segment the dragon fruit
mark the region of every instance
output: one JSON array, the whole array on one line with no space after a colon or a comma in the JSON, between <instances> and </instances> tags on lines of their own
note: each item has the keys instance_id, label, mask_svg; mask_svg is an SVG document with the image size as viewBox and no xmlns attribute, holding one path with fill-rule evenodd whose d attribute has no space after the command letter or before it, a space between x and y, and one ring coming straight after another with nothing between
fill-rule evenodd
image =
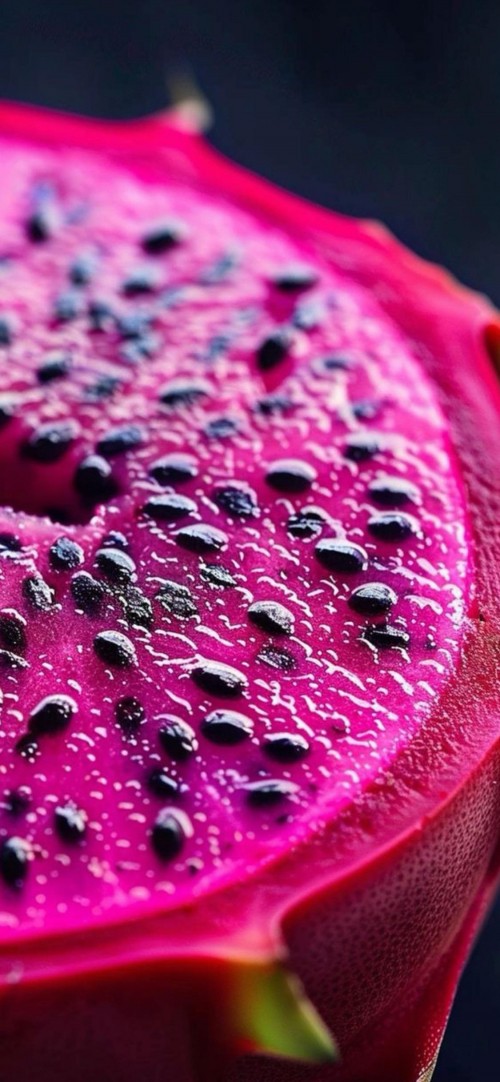
<instances>
[{"instance_id":1,"label":"dragon fruit","mask_svg":"<svg viewBox=\"0 0 500 1082\"><path fill-rule=\"evenodd\" d=\"M62 1077L70 1057L73 1082L135 1082L145 1074L153 1082L421 1082L430 1077L461 967L497 880L500 812L498 683L500 546L499 395L494 372L500 328L491 306L399 247L377 224L351 222L290 198L222 160L174 115L119 126L5 106L0 109L1 160L0 339L4 373L0 397L0 655L1 669L0 948L2 1077L37 1082Z\"/></svg>"}]
</instances>

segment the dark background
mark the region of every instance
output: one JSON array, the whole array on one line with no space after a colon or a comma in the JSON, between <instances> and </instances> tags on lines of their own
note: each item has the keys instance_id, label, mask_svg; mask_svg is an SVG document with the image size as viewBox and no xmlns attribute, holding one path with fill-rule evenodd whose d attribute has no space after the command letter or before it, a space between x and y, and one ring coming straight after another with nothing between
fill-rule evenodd
<instances>
[{"instance_id":1,"label":"dark background","mask_svg":"<svg viewBox=\"0 0 500 1082\"><path fill-rule=\"evenodd\" d=\"M406 242L425 256L447 264L462 279L500 301L500 9L499 0L382 0L373 2L325 0L125 0L0 0L0 95L103 116L129 117L155 110L165 105L167 74L175 67L190 65L215 110L214 143L237 160L301 194L349 213L380 217ZM460 990L434 1082L500 1082L500 911L498 907L479 943Z\"/></svg>"}]
</instances>

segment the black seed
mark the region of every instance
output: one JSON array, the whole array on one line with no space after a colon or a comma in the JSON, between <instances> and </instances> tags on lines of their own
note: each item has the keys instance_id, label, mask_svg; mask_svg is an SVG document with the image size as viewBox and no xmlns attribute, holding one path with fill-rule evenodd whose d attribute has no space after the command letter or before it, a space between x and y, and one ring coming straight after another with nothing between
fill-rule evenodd
<instances>
[{"instance_id":1,"label":"black seed","mask_svg":"<svg viewBox=\"0 0 500 1082\"><path fill-rule=\"evenodd\" d=\"M97 449L98 453L106 457L111 457L128 451L141 445L144 438L143 430L137 425L132 424L113 429L100 438L97 444Z\"/></svg>"},{"instance_id":2,"label":"black seed","mask_svg":"<svg viewBox=\"0 0 500 1082\"><path fill-rule=\"evenodd\" d=\"M224 698L238 698L246 688L247 682L246 677L238 670L230 666L217 662L206 661L198 664L191 671L191 676L195 684L202 690L213 696Z\"/></svg>"},{"instance_id":3,"label":"black seed","mask_svg":"<svg viewBox=\"0 0 500 1082\"><path fill-rule=\"evenodd\" d=\"M343 573L353 573L366 570L368 563L368 556L366 552L361 546L343 539L325 538L318 542L314 550L317 560L326 568L331 571Z\"/></svg>"},{"instance_id":4,"label":"black seed","mask_svg":"<svg viewBox=\"0 0 500 1082\"><path fill-rule=\"evenodd\" d=\"M361 638L378 648L384 649L394 647L400 647L404 648L408 646L411 638L407 632L399 628L385 624L379 624L370 626L364 629Z\"/></svg>"},{"instance_id":5,"label":"black seed","mask_svg":"<svg viewBox=\"0 0 500 1082\"><path fill-rule=\"evenodd\" d=\"M211 392L210 386L206 383L202 381L194 381L190 382L179 380L174 380L162 388L159 398L162 403L168 406L174 407L182 405L191 405L201 398L209 396Z\"/></svg>"},{"instance_id":6,"label":"black seed","mask_svg":"<svg viewBox=\"0 0 500 1082\"><path fill-rule=\"evenodd\" d=\"M129 625L145 628L147 629L151 627L154 618L153 609L150 601L137 586L128 586L125 595L121 598L124 608L124 613Z\"/></svg>"},{"instance_id":7,"label":"black seed","mask_svg":"<svg viewBox=\"0 0 500 1082\"><path fill-rule=\"evenodd\" d=\"M361 400L354 401L351 406L353 415L360 420L372 420L379 414L381 403L374 399L359 399Z\"/></svg>"},{"instance_id":8,"label":"black seed","mask_svg":"<svg viewBox=\"0 0 500 1082\"><path fill-rule=\"evenodd\" d=\"M84 552L80 545L70 538L63 535L53 543L49 551L49 560L51 565L54 569L63 571L72 570L80 566L84 561Z\"/></svg>"},{"instance_id":9,"label":"black seed","mask_svg":"<svg viewBox=\"0 0 500 1082\"><path fill-rule=\"evenodd\" d=\"M65 454L75 438L75 428L69 421L59 423L49 423L41 425L23 442L22 452L25 456L39 463L47 464L56 462Z\"/></svg>"},{"instance_id":10,"label":"black seed","mask_svg":"<svg viewBox=\"0 0 500 1082\"><path fill-rule=\"evenodd\" d=\"M257 350L257 360L258 366L261 371L268 371L272 369L286 357L291 345L291 337L289 332L284 329L278 329L266 337Z\"/></svg>"},{"instance_id":11,"label":"black seed","mask_svg":"<svg viewBox=\"0 0 500 1082\"><path fill-rule=\"evenodd\" d=\"M115 717L118 725L126 735L131 735L137 732L146 719L146 714L142 703L134 696L127 696L118 700L115 706Z\"/></svg>"},{"instance_id":12,"label":"black seed","mask_svg":"<svg viewBox=\"0 0 500 1082\"><path fill-rule=\"evenodd\" d=\"M198 473L198 467L195 459L188 455L178 454L172 453L161 458L151 465L149 469L149 475L160 484L167 485L186 482L196 477Z\"/></svg>"},{"instance_id":13,"label":"black seed","mask_svg":"<svg viewBox=\"0 0 500 1082\"><path fill-rule=\"evenodd\" d=\"M13 534L5 532L0 532L0 552L18 552L22 551L22 545L18 538Z\"/></svg>"},{"instance_id":14,"label":"black seed","mask_svg":"<svg viewBox=\"0 0 500 1082\"><path fill-rule=\"evenodd\" d=\"M70 587L73 598L78 608L88 615L93 615L98 612L105 595L105 589L102 583L95 579L92 575L85 571L81 571L74 575L71 581Z\"/></svg>"},{"instance_id":15,"label":"black seed","mask_svg":"<svg viewBox=\"0 0 500 1082\"><path fill-rule=\"evenodd\" d=\"M228 252L219 257L214 263L203 271L199 279L200 284L207 285L216 285L228 278L238 261L238 255L234 252Z\"/></svg>"},{"instance_id":16,"label":"black seed","mask_svg":"<svg viewBox=\"0 0 500 1082\"><path fill-rule=\"evenodd\" d=\"M343 454L345 458L351 461L358 462L366 461L376 455L380 449L380 442L378 437L368 432L362 432L358 433L353 433L347 440L344 447Z\"/></svg>"},{"instance_id":17,"label":"black seed","mask_svg":"<svg viewBox=\"0 0 500 1082\"><path fill-rule=\"evenodd\" d=\"M122 633L114 630L99 632L94 639L94 650L101 661L114 667L123 668L133 665L136 661L136 653L134 645L129 638Z\"/></svg>"},{"instance_id":18,"label":"black seed","mask_svg":"<svg viewBox=\"0 0 500 1082\"><path fill-rule=\"evenodd\" d=\"M159 223L150 227L143 237L141 243L143 248L148 254L157 255L168 251L180 243L181 243L185 236L185 228L180 222L172 221Z\"/></svg>"},{"instance_id":19,"label":"black seed","mask_svg":"<svg viewBox=\"0 0 500 1082\"><path fill-rule=\"evenodd\" d=\"M57 806L54 813L54 822L55 828L59 836L63 841L73 843L79 842L85 837L87 825L87 815L71 802L66 804L61 806Z\"/></svg>"},{"instance_id":20,"label":"black seed","mask_svg":"<svg viewBox=\"0 0 500 1082\"><path fill-rule=\"evenodd\" d=\"M115 314L112 306L108 301L100 299L95 299L90 301L88 308L91 330L99 332L103 332L114 326L115 320Z\"/></svg>"},{"instance_id":21,"label":"black seed","mask_svg":"<svg viewBox=\"0 0 500 1082\"><path fill-rule=\"evenodd\" d=\"M377 503L385 506L396 507L400 507L410 502L414 502L418 497L418 493L414 485L402 478L394 477L384 477L378 479L371 484L369 488L369 496Z\"/></svg>"},{"instance_id":22,"label":"black seed","mask_svg":"<svg viewBox=\"0 0 500 1082\"><path fill-rule=\"evenodd\" d=\"M375 582L364 584L358 587L353 591L348 600L349 606L355 611L362 614L373 615L384 613L388 611L398 600L397 595L394 590L382 583Z\"/></svg>"},{"instance_id":23,"label":"black seed","mask_svg":"<svg viewBox=\"0 0 500 1082\"><path fill-rule=\"evenodd\" d=\"M3 840L0 847L0 873L5 883L9 886L18 889L23 885L28 869L28 863L30 858L31 848L26 840L15 836Z\"/></svg>"},{"instance_id":24,"label":"black seed","mask_svg":"<svg viewBox=\"0 0 500 1082\"><path fill-rule=\"evenodd\" d=\"M177 762L187 761L198 749L198 741L194 729L180 718L173 715L165 715L158 719L163 722L158 732L160 743L171 759Z\"/></svg>"},{"instance_id":25,"label":"black seed","mask_svg":"<svg viewBox=\"0 0 500 1082\"><path fill-rule=\"evenodd\" d=\"M275 646L272 644L267 644L262 648L257 656L257 661L260 661L275 669L285 672L293 671L296 667L296 662L294 657L289 651L284 648Z\"/></svg>"},{"instance_id":26,"label":"black seed","mask_svg":"<svg viewBox=\"0 0 500 1082\"><path fill-rule=\"evenodd\" d=\"M283 292L289 292L293 293L310 288L316 284L318 280L318 273L311 267L304 264L296 263L285 267L273 277L273 281L276 287Z\"/></svg>"},{"instance_id":27,"label":"black seed","mask_svg":"<svg viewBox=\"0 0 500 1082\"><path fill-rule=\"evenodd\" d=\"M127 539L124 534L119 531L111 531L105 535L102 540L102 548L118 548L126 551L129 547Z\"/></svg>"},{"instance_id":28,"label":"black seed","mask_svg":"<svg viewBox=\"0 0 500 1082\"><path fill-rule=\"evenodd\" d=\"M276 414L283 413L292 406L292 402L287 396L277 394L268 395L261 399L257 402L255 408L257 412L265 416L270 416Z\"/></svg>"},{"instance_id":29,"label":"black seed","mask_svg":"<svg viewBox=\"0 0 500 1082\"><path fill-rule=\"evenodd\" d=\"M67 728L78 709L77 705L73 699L68 696L62 694L45 697L30 714L27 725L28 733L32 736L38 736L58 732Z\"/></svg>"},{"instance_id":30,"label":"black seed","mask_svg":"<svg viewBox=\"0 0 500 1082\"><path fill-rule=\"evenodd\" d=\"M39 756L40 752L38 743L35 738L28 733L24 733L15 744L15 749L18 755L31 764L33 764Z\"/></svg>"},{"instance_id":31,"label":"black seed","mask_svg":"<svg viewBox=\"0 0 500 1082\"><path fill-rule=\"evenodd\" d=\"M30 241L37 243L47 241L52 237L57 228L58 222L58 216L54 204L46 199L43 199L38 206L36 206L26 220L26 233Z\"/></svg>"},{"instance_id":32,"label":"black seed","mask_svg":"<svg viewBox=\"0 0 500 1082\"><path fill-rule=\"evenodd\" d=\"M56 297L53 307L53 315L55 320L59 322L70 322L82 314L83 310L83 302L81 294L75 290L63 292Z\"/></svg>"},{"instance_id":33,"label":"black seed","mask_svg":"<svg viewBox=\"0 0 500 1082\"><path fill-rule=\"evenodd\" d=\"M238 425L234 420L228 417L219 417L208 422L204 429L204 434L210 439L226 439L232 436L238 432Z\"/></svg>"},{"instance_id":34,"label":"black seed","mask_svg":"<svg viewBox=\"0 0 500 1082\"><path fill-rule=\"evenodd\" d=\"M26 648L26 630L27 622L20 613L13 609L4 609L0 611L0 640L2 644L7 650L22 651Z\"/></svg>"},{"instance_id":35,"label":"black seed","mask_svg":"<svg viewBox=\"0 0 500 1082\"><path fill-rule=\"evenodd\" d=\"M268 734L264 737L262 747L267 756L273 760L285 764L290 764L301 760L310 752L310 745L306 738L299 733L294 734L277 732Z\"/></svg>"},{"instance_id":36,"label":"black seed","mask_svg":"<svg viewBox=\"0 0 500 1082\"><path fill-rule=\"evenodd\" d=\"M230 572L229 570L221 565L211 564L204 564L200 569L200 573L203 579L211 583L212 585L224 588L231 588L237 586L237 581Z\"/></svg>"},{"instance_id":37,"label":"black seed","mask_svg":"<svg viewBox=\"0 0 500 1082\"><path fill-rule=\"evenodd\" d=\"M89 401L99 401L111 397L121 385L121 380L117 377L105 375L100 377L97 381L86 389L85 396Z\"/></svg>"},{"instance_id":38,"label":"black seed","mask_svg":"<svg viewBox=\"0 0 500 1082\"><path fill-rule=\"evenodd\" d=\"M188 551L198 554L203 554L216 551L225 547L228 543L228 539L227 535L217 528L202 523L198 523L183 528L177 531L175 535L176 543Z\"/></svg>"},{"instance_id":39,"label":"black seed","mask_svg":"<svg viewBox=\"0 0 500 1082\"><path fill-rule=\"evenodd\" d=\"M22 593L26 600L36 609L40 611L48 611L51 607L53 603L53 592L49 586L40 575L34 574L26 577L22 584Z\"/></svg>"},{"instance_id":40,"label":"black seed","mask_svg":"<svg viewBox=\"0 0 500 1082\"><path fill-rule=\"evenodd\" d=\"M151 792L160 797L178 798L187 787L181 786L177 780L169 775L163 767L157 767L152 770L149 775L147 781L147 785Z\"/></svg>"},{"instance_id":41,"label":"black seed","mask_svg":"<svg viewBox=\"0 0 500 1082\"><path fill-rule=\"evenodd\" d=\"M19 406L19 400L10 395L6 394L7 395L0 395L0 428L3 428L15 416Z\"/></svg>"},{"instance_id":42,"label":"black seed","mask_svg":"<svg viewBox=\"0 0 500 1082\"><path fill-rule=\"evenodd\" d=\"M32 794L31 789L25 785L6 793L5 797L7 810L13 815L17 816L26 812L30 805L32 800Z\"/></svg>"},{"instance_id":43,"label":"black seed","mask_svg":"<svg viewBox=\"0 0 500 1082\"><path fill-rule=\"evenodd\" d=\"M308 489L316 477L316 469L306 462L294 459L276 460L269 468L266 475L266 481L275 490L286 493L299 493Z\"/></svg>"},{"instance_id":44,"label":"black seed","mask_svg":"<svg viewBox=\"0 0 500 1082\"><path fill-rule=\"evenodd\" d=\"M13 340L15 332L15 323L14 318L6 314L4 315L0 315L0 346L7 346L11 344Z\"/></svg>"},{"instance_id":45,"label":"black seed","mask_svg":"<svg viewBox=\"0 0 500 1082\"><path fill-rule=\"evenodd\" d=\"M157 592L156 597L163 607L172 614L180 618L189 618L197 615L198 611L189 589L185 586L170 580L164 580Z\"/></svg>"},{"instance_id":46,"label":"black seed","mask_svg":"<svg viewBox=\"0 0 500 1082\"><path fill-rule=\"evenodd\" d=\"M289 517L287 524L287 532L296 537L306 539L318 535L325 523L325 514L319 509L305 507Z\"/></svg>"},{"instance_id":47,"label":"black seed","mask_svg":"<svg viewBox=\"0 0 500 1082\"><path fill-rule=\"evenodd\" d=\"M66 376L70 370L72 362L71 354L67 353L58 353L54 352L47 355L42 363L37 370L37 378L40 384L46 384Z\"/></svg>"},{"instance_id":48,"label":"black seed","mask_svg":"<svg viewBox=\"0 0 500 1082\"><path fill-rule=\"evenodd\" d=\"M375 537L385 541L393 541L402 540L413 534L418 534L418 524L412 517L402 512L382 512L382 513L374 515L369 519L367 524L369 532Z\"/></svg>"},{"instance_id":49,"label":"black seed","mask_svg":"<svg viewBox=\"0 0 500 1082\"><path fill-rule=\"evenodd\" d=\"M292 796L298 791L298 787L292 783L282 780L276 779L268 779L248 784L245 788L247 796L247 802L251 807L258 808L272 807L280 803L286 798Z\"/></svg>"},{"instance_id":50,"label":"black seed","mask_svg":"<svg viewBox=\"0 0 500 1082\"><path fill-rule=\"evenodd\" d=\"M294 618L293 613L279 602L273 601L259 601L250 605L247 611L249 619L261 630L271 634L289 634L293 631Z\"/></svg>"},{"instance_id":51,"label":"black seed","mask_svg":"<svg viewBox=\"0 0 500 1082\"><path fill-rule=\"evenodd\" d=\"M314 364L315 369L321 373L332 371L344 371L350 369L352 366L352 361L347 355L340 353L332 354L315 361Z\"/></svg>"},{"instance_id":52,"label":"black seed","mask_svg":"<svg viewBox=\"0 0 500 1082\"><path fill-rule=\"evenodd\" d=\"M25 669L29 667L29 663L21 656L9 650L0 649L0 667L11 669Z\"/></svg>"},{"instance_id":53,"label":"black seed","mask_svg":"<svg viewBox=\"0 0 500 1082\"><path fill-rule=\"evenodd\" d=\"M186 835L181 823L172 810L164 807L157 817L151 832L151 838L153 847L158 857L164 860L170 860L178 856L184 846Z\"/></svg>"},{"instance_id":54,"label":"black seed","mask_svg":"<svg viewBox=\"0 0 500 1082\"><path fill-rule=\"evenodd\" d=\"M75 472L74 479L75 488L85 501L92 505L106 501L116 494L117 486L112 474L111 466L105 459L97 455L89 455L81 461Z\"/></svg>"},{"instance_id":55,"label":"black seed","mask_svg":"<svg viewBox=\"0 0 500 1082\"><path fill-rule=\"evenodd\" d=\"M69 269L69 280L76 286L84 286L90 283L95 274L96 266L96 258L94 253L90 252L84 252L74 260Z\"/></svg>"},{"instance_id":56,"label":"black seed","mask_svg":"<svg viewBox=\"0 0 500 1082\"><path fill-rule=\"evenodd\" d=\"M213 711L201 722L201 733L214 744L232 746L240 743L253 735L253 722L249 717L235 711L221 709Z\"/></svg>"},{"instance_id":57,"label":"black seed","mask_svg":"<svg viewBox=\"0 0 500 1082\"><path fill-rule=\"evenodd\" d=\"M257 499L253 490L235 485L228 485L216 490L212 497L216 505L230 516L234 518L245 518L252 517L256 514L257 508Z\"/></svg>"},{"instance_id":58,"label":"black seed","mask_svg":"<svg viewBox=\"0 0 500 1082\"><path fill-rule=\"evenodd\" d=\"M122 292L127 296L134 296L153 292L159 286L159 280L156 268L144 267L138 267L129 274L122 284Z\"/></svg>"},{"instance_id":59,"label":"black seed","mask_svg":"<svg viewBox=\"0 0 500 1082\"><path fill-rule=\"evenodd\" d=\"M110 581L119 585L124 585L130 582L136 570L136 565L129 555L120 549L106 547L97 551L95 559L96 564L99 569Z\"/></svg>"},{"instance_id":60,"label":"black seed","mask_svg":"<svg viewBox=\"0 0 500 1082\"><path fill-rule=\"evenodd\" d=\"M197 506L195 502L189 498L180 494L175 493L171 494L152 495L144 505L142 510L147 515L157 521L174 522L186 517L196 512Z\"/></svg>"},{"instance_id":61,"label":"black seed","mask_svg":"<svg viewBox=\"0 0 500 1082\"><path fill-rule=\"evenodd\" d=\"M151 333L143 334L124 344L120 350L120 358L130 365L134 366L139 364L145 358L151 358L157 353L161 345L161 339L158 334Z\"/></svg>"},{"instance_id":62,"label":"black seed","mask_svg":"<svg viewBox=\"0 0 500 1082\"><path fill-rule=\"evenodd\" d=\"M150 332L152 321L152 315L142 311L133 311L117 317L117 328L120 335L123 339L132 340L142 339Z\"/></svg>"}]
</instances>

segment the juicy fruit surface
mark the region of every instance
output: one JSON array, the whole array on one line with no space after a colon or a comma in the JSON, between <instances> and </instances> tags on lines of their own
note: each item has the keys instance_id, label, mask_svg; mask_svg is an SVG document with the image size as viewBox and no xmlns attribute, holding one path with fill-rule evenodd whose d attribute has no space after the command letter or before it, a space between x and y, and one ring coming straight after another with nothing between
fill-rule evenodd
<instances>
[{"instance_id":1,"label":"juicy fruit surface","mask_svg":"<svg viewBox=\"0 0 500 1082\"><path fill-rule=\"evenodd\" d=\"M62 153L6 139L1 145L0 347L3 376L0 400L0 611L1 753L0 934L60 927L171 905L248 874L323 826L383 771L427 718L456 663L471 597L468 526L460 482L435 393L410 344L343 267L314 261L306 246L197 186L182 185L153 165L75 149Z\"/></svg>"}]
</instances>

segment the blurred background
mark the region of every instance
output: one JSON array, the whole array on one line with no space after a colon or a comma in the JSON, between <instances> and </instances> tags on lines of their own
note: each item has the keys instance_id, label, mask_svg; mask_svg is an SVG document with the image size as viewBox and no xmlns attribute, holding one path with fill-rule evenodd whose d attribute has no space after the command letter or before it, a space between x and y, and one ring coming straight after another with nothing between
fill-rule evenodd
<instances>
[{"instance_id":1,"label":"blurred background","mask_svg":"<svg viewBox=\"0 0 500 1082\"><path fill-rule=\"evenodd\" d=\"M381 218L407 243L426 257L446 264L464 281L500 301L500 5L498 0L371 0L184 0L0 0L0 95L75 111L110 117L132 117L164 107L168 72L189 66L214 108L215 122L209 137L219 148L242 163L302 195L348 213ZM434 1082L498 1082L500 1075L500 910L498 906L482 937L462 983Z\"/></svg>"}]
</instances>

